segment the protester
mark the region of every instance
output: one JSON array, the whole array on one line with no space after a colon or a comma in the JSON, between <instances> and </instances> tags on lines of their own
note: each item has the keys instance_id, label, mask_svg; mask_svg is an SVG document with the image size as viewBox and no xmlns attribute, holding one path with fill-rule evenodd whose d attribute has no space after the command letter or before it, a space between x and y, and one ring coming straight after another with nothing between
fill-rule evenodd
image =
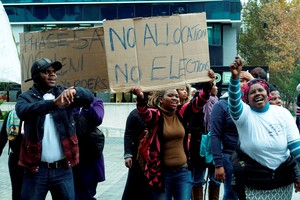
<instances>
[{"instance_id":1,"label":"protester","mask_svg":"<svg viewBox=\"0 0 300 200\"><path fill-rule=\"evenodd\" d=\"M282 199L292 199L293 181L297 192L300 187L300 182L296 181L295 168L296 163L291 156L292 155L299 163L300 155L300 138L298 129L290 112L286 109L280 106L270 106L268 101L269 91L269 85L262 79L254 79L245 84L243 94L239 86L239 76L242 69L242 61L240 57L236 57L234 61L230 66L232 76L231 77L229 87L229 108L231 116L237 128L239 136L239 144L232 158L236 185L244 185L245 189L244 196L240 195L238 199L278 199L279 196Z\"/></svg>"},{"instance_id":2,"label":"protester","mask_svg":"<svg viewBox=\"0 0 300 200\"><path fill-rule=\"evenodd\" d=\"M228 105L228 92L226 92L219 98L223 100L217 103L213 108L211 115L211 142L212 152L215 164L215 179L219 181L224 183L224 191L223 200L235 200L239 198L235 190L240 189L234 185L235 188L232 187L232 182L234 182L233 172L233 168L231 160L231 156L235 149L237 145L238 141L238 135L236 127L232 120L230 116ZM242 89L245 84L255 78L247 71L241 71L240 76L240 88Z\"/></svg>"},{"instance_id":3,"label":"protester","mask_svg":"<svg viewBox=\"0 0 300 200\"><path fill-rule=\"evenodd\" d=\"M136 108L131 111L127 118L125 131L124 138L124 153L125 165L128 169L128 174L126 183L122 197L122 200L140 199L147 200L152 200L153 198L150 188L146 181L146 177L144 176L142 167L143 163L139 163L138 153L139 141L143 139L146 135L148 131L147 127L143 119L139 114ZM151 92L146 93L148 101L150 99L153 93Z\"/></svg>"},{"instance_id":4,"label":"protester","mask_svg":"<svg viewBox=\"0 0 300 200\"><path fill-rule=\"evenodd\" d=\"M233 171L231 156L235 149L237 145L238 141L238 133L235 125L232 120L229 112L228 103L228 91L221 96L219 101L213 106L211 113L211 121L210 127L211 137L211 147L214 161L215 165L215 179L219 181L224 183L224 189L223 200L236 200L239 198L231 186Z\"/></svg>"},{"instance_id":5,"label":"protester","mask_svg":"<svg viewBox=\"0 0 300 200\"><path fill-rule=\"evenodd\" d=\"M185 130L186 125L189 121L192 114L199 111L208 100L210 91L213 83L209 81L199 95L190 102L183 105L184 106L179 106L179 95L175 89L169 89L155 92L154 96L156 108L147 108L147 101L141 88L137 86L132 88L132 92L137 96L137 109L151 131L152 142L149 148L149 159L145 167L145 173L154 195L154 199L171 199L190 200L191 197L192 181L191 173L188 168L187 145L188 134ZM209 72L209 77L215 79L215 74L211 69Z\"/></svg>"},{"instance_id":6,"label":"protester","mask_svg":"<svg viewBox=\"0 0 300 200\"><path fill-rule=\"evenodd\" d=\"M98 149L91 149L91 146L98 142L98 140L94 138L92 130L96 128L101 125L104 117L104 107L102 99L94 97L93 101L89 107L84 107L77 109L73 111L76 124L76 130L79 143L79 164L73 167L73 173L75 189L75 200L87 200L96 199L95 197L98 183L105 180L105 175L104 160L103 153L101 153L99 158L98 153L91 152ZM84 123L84 127L77 127ZM85 120L80 123L79 120ZM79 129L84 128L84 131Z\"/></svg>"},{"instance_id":7,"label":"protester","mask_svg":"<svg viewBox=\"0 0 300 200\"><path fill-rule=\"evenodd\" d=\"M269 83L270 89L270 97L269 101L271 105L276 105L281 106L282 104L281 97L279 92L275 87L274 85L270 84Z\"/></svg>"},{"instance_id":8,"label":"protester","mask_svg":"<svg viewBox=\"0 0 300 200\"><path fill-rule=\"evenodd\" d=\"M196 93L197 91L198 90L194 87L191 87L190 93L190 97L188 98L192 99Z\"/></svg>"},{"instance_id":9,"label":"protester","mask_svg":"<svg viewBox=\"0 0 300 200\"><path fill-rule=\"evenodd\" d=\"M190 86L188 85L185 86L177 89L175 90L178 92L179 98L179 105L183 105L184 104L190 100Z\"/></svg>"},{"instance_id":10,"label":"protester","mask_svg":"<svg viewBox=\"0 0 300 200\"><path fill-rule=\"evenodd\" d=\"M219 193L220 184L214 177L214 165L211 163L212 159L208 159L205 157L212 157L211 152L201 152L200 150L209 148L203 146L206 143L202 142L202 137L209 134L210 128L210 115L213 105L218 101L217 92L218 94L218 89L215 83L214 83L211 90L209 99L200 111L193 115L188 125L188 130L191 135L190 144L190 163L193 180L192 195L192 200L202 200L206 193L207 187L209 191L209 199L218 199ZM201 91L203 87L203 83L197 85L197 89ZM209 182L208 186L205 176L206 174L206 169L208 169L207 175L209 178ZM203 191L203 186L205 185L204 194ZM203 147L201 149L201 144Z\"/></svg>"},{"instance_id":11,"label":"protester","mask_svg":"<svg viewBox=\"0 0 300 200\"><path fill-rule=\"evenodd\" d=\"M22 190L21 199L28 200L45 199L48 191L50 191L53 199L75 199L73 175L71 167L75 166L79 161L78 143L73 115L73 107L89 107L93 100L93 95L89 90L79 87L64 88L55 85L57 77L56 72L62 68L62 64L57 61L53 62L46 58L43 58L34 62L31 68L31 78L26 81L34 80L33 87L19 96L16 105L16 112L20 120L24 121L24 134L20 152L19 165L25 168Z\"/></svg>"},{"instance_id":12,"label":"protester","mask_svg":"<svg viewBox=\"0 0 300 200\"><path fill-rule=\"evenodd\" d=\"M21 122L17 115L16 114L15 109L12 109L6 116L3 122L3 123L0 134L0 155L2 155L3 150L8 141L9 145L8 150L9 148L9 156L8 161L9 173L11 182L12 194L12 200L19 200L21 199L21 195L23 176L24 171L22 167L18 165L19 156L20 152L20 148L23 136L21 133Z\"/></svg>"},{"instance_id":13,"label":"protester","mask_svg":"<svg viewBox=\"0 0 300 200\"><path fill-rule=\"evenodd\" d=\"M254 79L255 78L260 78L266 80L264 81L268 81L267 73L266 72L263 68L259 67L255 67L255 68L250 71L250 72Z\"/></svg>"},{"instance_id":14,"label":"protester","mask_svg":"<svg viewBox=\"0 0 300 200\"><path fill-rule=\"evenodd\" d=\"M254 79L254 78L251 73L250 73L247 71L241 71L240 76L240 86L242 89L244 85L249 81L253 79Z\"/></svg>"}]
</instances>

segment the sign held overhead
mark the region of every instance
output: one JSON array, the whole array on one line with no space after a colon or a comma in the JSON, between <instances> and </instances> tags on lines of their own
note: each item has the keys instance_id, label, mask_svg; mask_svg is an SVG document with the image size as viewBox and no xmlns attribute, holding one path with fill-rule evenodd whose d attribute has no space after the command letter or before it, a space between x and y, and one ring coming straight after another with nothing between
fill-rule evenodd
<instances>
[{"instance_id":1,"label":"sign held overhead","mask_svg":"<svg viewBox=\"0 0 300 200\"><path fill-rule=\"evenodd\" d=\"M146 91L167 88L174 88L184 85L188 83L205 82L210 80L207 73L210 68L207 30L205 13L175 15L168 17L141 18L106 21L104 23L104 32L106 55L108 68L109 84L112 91L119 92L129 91L133 85L139 85Z\"/></svg>"}]
</instances>

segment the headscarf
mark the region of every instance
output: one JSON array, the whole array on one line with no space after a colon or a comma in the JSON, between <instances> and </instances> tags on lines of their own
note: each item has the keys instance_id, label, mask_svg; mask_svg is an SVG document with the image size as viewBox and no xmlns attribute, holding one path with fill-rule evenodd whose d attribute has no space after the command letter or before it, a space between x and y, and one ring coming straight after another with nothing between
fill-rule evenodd
<instances>
[{"instance_id":1,"label":"headscarf","mask_svg":"<svg viewBox=\"0 0 300 200\"><path fill-rule=\"evenodd\" d=\"M245 84L244 85L241 89L243 94L242 95L242 99L245 103L249 104L249 101L248 96L250 87L255 84L259 84L263 86L263 87L267 92L268 99L270 97L269 84L264 80L260 78L256 78L254 79L253 79Z\"/></svg>"}]
</instances>

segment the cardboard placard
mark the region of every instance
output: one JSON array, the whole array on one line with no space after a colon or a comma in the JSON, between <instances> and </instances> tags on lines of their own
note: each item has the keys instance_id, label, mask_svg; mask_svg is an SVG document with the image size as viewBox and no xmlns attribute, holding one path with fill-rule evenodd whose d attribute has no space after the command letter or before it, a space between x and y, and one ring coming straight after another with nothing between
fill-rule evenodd
<instances>
[{"instance_id":1,"label":"cardboard placard","mask_svg":"<svg viewBox=\"0 0 300 200\"><path fill-rule=\"evenodd\" d=\"M92 28L60 29L53 29L37 32L32 32L20 33L20 56L22 71L22 91L25 91L34 84L32 81L25 83L24 81L31 78L31 67L34 62L35 61L41 58L48 58L53 61L55 60L62 62L63 68L56 73L58 77L57 82L58 85L69 86L82 86L94 92L103 91L110 91L109 87L107 67L106 61L104 39L103 27L94 27Z\"/></svg>"},{"instance_id":2,"label":"cardboard placard","mask_svg":"<svg viewBox=\"0 0 300 200\"><path fill-rule=\"evenodd\" d=\"M144 91L172 88L176 88L187 83L205 82L210 80L207 73L210 68L208 42L208 37L205 13L176 15L165 17L141 18L104 21L104 31L105 45L108 69L109 85L112 91L119 92L129 91L133 86L137 85L141 86Z\"/></svg>"}]
</instances>

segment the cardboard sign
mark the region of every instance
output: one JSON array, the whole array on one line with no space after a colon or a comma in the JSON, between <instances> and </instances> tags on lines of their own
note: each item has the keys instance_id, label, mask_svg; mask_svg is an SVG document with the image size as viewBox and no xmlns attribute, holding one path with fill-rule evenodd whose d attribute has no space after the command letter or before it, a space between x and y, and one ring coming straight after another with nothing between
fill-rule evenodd
<instances>
[{"instance_id":1,"label":"cardboard sign","mask_svg":"<svg viewBox=\"0 0 300 200\"><path fill-rule=\"evenodd\" d=\"M15 44L8 17L4 8L0 0L0 82L12 82L16 83L21 84L21 69L19 57L17 49L16 44Z\"/></svg>"},{"instance_id":2,"label":"cardboard sign","mask_svg":"<svg viewBox=\"0 0 300 200\"><path fill-rule=\"evenodd\" d=\"M176 88L187 83L205 82L210 80L207 74L210 68L208 42L208 36L206 22L206 13L175 15L167 17L142 18L104 21L104 33L107 62L108 67L109 85L112 91L129 91L133 86L137 85L141 86L144 91L172 88Z\"/></svg>"},{"instance_id":3,"label":"cardboard sign","mask_svg":"<svg viewBox=\"0 0 300 200\"><path fill-rule=\"evenodd\" d=\"M31 65L37 60L41 58L48 58L53 61L60 61L64 67L56 73L58 77L57 82L58 85L68 86L79 86L87 88L94 92L103 91L109 91L109 87L107 67L106 61L103 28L99 27L94 28L60 29L53 29L37 32L20 33L20 46L22 73L22 91L25 91L34 84L32 81L25 83L24 81L31 78Z\"/></svg>"}]
</instances>

